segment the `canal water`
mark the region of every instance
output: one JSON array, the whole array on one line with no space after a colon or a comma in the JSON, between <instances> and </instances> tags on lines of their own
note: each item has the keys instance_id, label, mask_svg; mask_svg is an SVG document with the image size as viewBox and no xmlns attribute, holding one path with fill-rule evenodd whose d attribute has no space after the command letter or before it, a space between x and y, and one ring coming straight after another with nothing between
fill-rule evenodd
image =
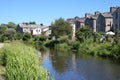
<instances>
[{"instance_id":1,"label":"canal water","mask_svg":"<svg viewBox=\"0 0 120 80\"><path fill-rule=\"evenodd\" d=\"M42 63L45 68L50 72L50 76L54 77L55 79L56 80L120 80L120 64L114 63L112 61L105 59L107 60L100 59L86 55L80 55L73 53L68 52L70 51L66 52L59 52L51 50L47 50L49 51L42 53L43 62Z\"/></svg>"}]
</instances>

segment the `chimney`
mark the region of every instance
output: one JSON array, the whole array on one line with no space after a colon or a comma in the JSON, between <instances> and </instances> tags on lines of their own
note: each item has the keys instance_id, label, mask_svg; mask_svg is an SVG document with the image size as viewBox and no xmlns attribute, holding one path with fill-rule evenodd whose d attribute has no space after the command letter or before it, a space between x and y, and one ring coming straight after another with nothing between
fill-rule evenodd
<instances>
[{"instance_id":1,"label":"chimney","mask_svg":"<svg viewBox=\"0 0 120 80\"><path fill-rule=\"evenodd\" d=\"M117 7L110 7L110 13L112 13L112 14L116 11Z\"/></svg>"},{"instance_id":2,"label":"chimney","mask_svg":"<svg viewBox=\"0 0 120 80\"><path fill-rule=\"evenodd\" d=\"M95 15L99 15L100 13L101 12L97 11L96 10Z\"/></svg>"},{"instance_id":3,"label":"chimney","mask_svg":"<svg viewBox=\"0 0 120 80\"><path fill-rule=\"evenodd\" d=\"M90 18L92 14L88 13L86 13L85 16L85 18Z\"/></svg>"},{"instance_id":4,"label":"chimney","mask_svg":"<svg viewBox=\"0 0 120 80\"><path fill-rule=\"evenodd\" d=\"M43 26L42 22L40 25Z\"/></svg>"}]
</instances>

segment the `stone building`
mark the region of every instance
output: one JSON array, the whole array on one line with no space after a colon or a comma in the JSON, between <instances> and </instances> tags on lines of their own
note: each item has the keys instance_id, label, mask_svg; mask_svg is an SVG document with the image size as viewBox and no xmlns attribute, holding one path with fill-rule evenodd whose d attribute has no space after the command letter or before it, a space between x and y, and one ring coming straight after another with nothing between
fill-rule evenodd
<instances>
[{"instance_id":1,"label":"stone building","mask_svg":"<svg viewBox=\"0 0 120 80\"><path fill-rule=\"evenodd\" d=\"M95 31L96 33L96 21L100 13L99 11L96 11L94 15L90 14L91 13L86 13L85 16L86 17L85 21L85 25L90 27L94 33Z\"/></svg>"},{"instance_id":2,"label":"stone building","mask_svg":"<svg viewBox=\"0 0 120 80\"><path fill-rule=\"evenodd\" d=\"M76 31L75 20L74 18L69 18L68 20L67 18L67 22L72 26L72 32L73 32L72 36L72 40L75 40L75 33Z\"/></svg>"},{"instance_id":3,"label":"stone building","mask_svg":"<svg viewBox=\"0 0 120 80\"><path fill-rule=\"evenodd\" d=\"M113 22L113 18L111 13L109 12L104 12L106 13L102 13L99 15L96 23L97 23L96 30L98 32L106 32L110 30L111 30Z\"/></svg>"},{"instance_id":4,"label":"stone building","mask_svg":"<svg viewBox=\"0 0 120 80\"><path fill-rule=\"evenodd\" d=\"M77 29L85 26L85 18L84 17L82 18L76 18L75 22L76 28Z\"/></svg>"},{"instance_id":5,"label":"stone building","mask_svg":"<svg viewBox=\"0 0 120 80\"><path fill-rule=\"evenodd\" d=\"M118 30L116 29L120 30L120 7L117 7L115 11L113 13L113 29L116 30Z\"/></svg>"}]
</instances>

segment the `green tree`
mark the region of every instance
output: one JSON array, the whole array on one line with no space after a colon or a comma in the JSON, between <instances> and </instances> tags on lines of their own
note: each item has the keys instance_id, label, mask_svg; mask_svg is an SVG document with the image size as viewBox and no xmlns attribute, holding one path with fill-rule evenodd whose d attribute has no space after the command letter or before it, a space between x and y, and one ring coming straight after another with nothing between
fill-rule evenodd
<instances>
[{"instance_id":1,"label":"green tree","mask_svg":"<svg viewBox=\"0 0 120 80\"><path fill-rule=\"evenodd\" d=\"M16 35L16 31L13 29L7 29L6 31L5 29L4 36L5 38L6 36L8 40L13 40L14 38L15 33Z\"/></svg>"},{"instance_id":2,"label":"green tree","mask_svg":"<svg viewBox=\"0 0 120 80\"><path fill-rule=\"evenodd\" d=\"M10 22L7 24L8 28L14 28L14 30L17 26L15 23L11 22Z\"/></svg>"},{"instance_id":3,"label":"green tree","mask_svg":"<svg viewBox=\"0 0 120 80\"><path fill-rule=\"evenodd\" d=\"M54 24L53 23L51 27L52 29L52 36L55 36L56 38L62 36L68 35L68 36L72 35L72 26L70 26L70 24L62 18L58 18L60 19L56 20Z\"/></svg>"},{"instance_id":4,"label":"green tree","mask_svg":"<svg viewBox=\"0 0 120 80\"><path fill-rule=\"evenodd\" d=\"M24 33L23 37L23 41L29 41L27 40L31 39L31 37L32 37L30 33Z\"/></svg>"},{"instance_id":5,"label":"green tree","mask_svg":"<svg viewBox=\"0 0 120 80\"><path fill-rule=\"evenodd\" d=\"M22 34L18 32L16 32L16 34L14 36L15 40L18 40L23 39L23 34Z\"/></svg>"},{"instance_id":6,"label":"green tree","mask_svg":"<svg viewBox=\"0 0 120 80\"><path fill-rule=\"evenodd\" d=\"M5 24L1 24L0 27L0 35L4 33L4 31L9 27Z\"/></svg>"},{"instance_id":7,"label":"green tree","mask_svg":"<svg viewBox=\"0 0 120 80\"><path fill-rule=\"evenodd\" d=\"M77 39L78 40L82 42L86 40L92 36L92 31L89 27L85 26L81 28L80 28L77 30L75 35Z\"/></svg>"},{"instance_id":8,"label":"green tree","mask_svg":"<svg viewBox=\"0 0 120 80\"><path fill-rule=\"evenodd\" d=\"M34 20L33 22L29 22L29 24L36 24L36 22Z\"/></svg>"}]
</instances>

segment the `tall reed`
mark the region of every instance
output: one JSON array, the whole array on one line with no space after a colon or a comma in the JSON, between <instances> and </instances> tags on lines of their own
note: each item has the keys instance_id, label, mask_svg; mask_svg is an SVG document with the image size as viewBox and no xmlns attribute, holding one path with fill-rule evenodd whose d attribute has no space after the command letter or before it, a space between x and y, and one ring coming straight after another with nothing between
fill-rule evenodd
<instances>
[{"instance_id":1,"label":"tall reed","mask_svg":"<svg viewBox=\"0 0 120 80\"><path fill-rule=\"evenodd\" d=\"M37 54L37 52L33 47L27 46L22 43L18 42L13 42L9 44L2 48L2 51L1 49L0 54L3 54L0 56L5 57L2 60L3 63L6 68L6 70L5 74L6 80L49 80L49 76L48 75L47 70L46 70L41 66L40 65L39 58Z\"/></svg>"}]
</instances>

